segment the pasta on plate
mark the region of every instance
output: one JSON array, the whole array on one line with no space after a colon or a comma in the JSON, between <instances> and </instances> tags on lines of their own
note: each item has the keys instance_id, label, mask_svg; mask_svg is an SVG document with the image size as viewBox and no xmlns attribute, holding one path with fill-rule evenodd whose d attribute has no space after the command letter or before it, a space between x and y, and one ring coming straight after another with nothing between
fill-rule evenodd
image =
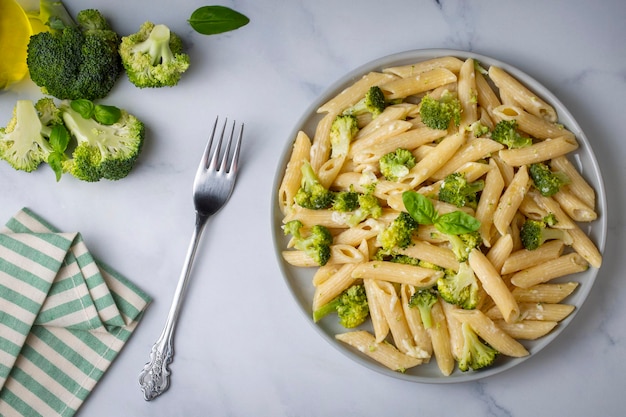
<instances>
[{"instance_id":1,"label":"pasta on plate","mask_svg":"<svg viewBox=\"0 0 626 417\"><path fill-rule=\"evenodd\" d=\"M539 349L538 341L551 340L563 323L569 321L586 294L570 301L583 285L586 293L602 261L603 232L589 233L600 217L598 189L571 157L581 150L581 133L568 129L556 107L498 62L477 55L443 53L406 63L366 69L317 106L314 122L297 130L278 175L276 191L278 229L292 221L300 221L303 233L318 225L327 229L332 237L328 261L320 266L303 250L295 247L292 235L277 240L281 259L291 270L308 270L311 278L293 285L308 286L306 308L311 314L356 285L363 285L369 310L367 321L355 328L326 327L324 331L356 355L406 377L432 376L435 365L440 377L487 375L492 371L467 366L468 328L485 347L494 349L498 359L487 367L505 369ZM444 233L436 222L420 223L410 235L410 243L387 247L381 236L403 212L413 215L404 198L412 192L427 198L437 220L447 214L473 217L474 230ZM373 196L381 209L354 220L357 208L344 212L331 204L313 209L298 204L297 196L303 186L304 165L311 167L320 185L330 192ZM470 307L451 301L437 288L446 277L459 275L462 269L473 274L479 300ZM459 175L470 184L481 184L473 202L463 205L440 198L450 177ZM429 99L456 104L458 111L441 129L428 124L425 101ZM564 180L550 196L539 191L531 166L544 165ZM527 249L523 229L529 220L563 234ZM338 152L333 122L349 113L357 122L346 151ZM386 155L400 150L409 152L412 160L397 177L389 178L381 161ZM433 290L436 298L429 311L432 324L411 303L411 298L422 290ZM459 257L448 234L479 236L478 243ZM378 111L353 111L373 90L384 94L384 106ZM501 122L512 128L510 134L527 141L520 146L496 140L493 132ZM316 324L337 320L331 316ZM421 367L428 367L431 371L420 374Z\"/></svg>"}]
</instances>

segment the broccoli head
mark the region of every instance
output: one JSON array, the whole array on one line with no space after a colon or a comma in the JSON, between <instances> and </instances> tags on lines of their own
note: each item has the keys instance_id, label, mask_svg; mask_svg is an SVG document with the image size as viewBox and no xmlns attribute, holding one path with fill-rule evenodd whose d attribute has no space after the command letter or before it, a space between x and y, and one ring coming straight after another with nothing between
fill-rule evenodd
<instances>
[{"instance_id":1,"label":"broccoli head","mask_svg":"<svg viewBox=\"0 0 626 417\"><path fill-rule=\"evenodd\" d=\"M463 339L463 346L459 361L459 369L463 372L470 370L468 369L477 370L491 366L494 362L498 354L498 351L486 344L482 342L478 336L468 323L463 323L461 328Z\"/></svg>"},{"instance_id":2,"label":"broccoli head","mask_svg":"<svg viewBox=\"0 0 626 417\"><path fill-rule=\"evenodd\" d=\"M27 57L27 64L32 81L41 88L43 93L62 99L77 99L82 98L91 100L105 97L110 92L122 71L121 60L117 50L119 42L118 34L110 29L104 17L97 10L89 9L79 13L80 18L79 23L72 21L68 22L66 17L61 18L49 17L57 29L32 35L28 44Z\"/></svg>"},{"instance_id":3,"label":"broccoli head","mask_svg":"<svg viewBox=\"0 0 626 417\"><path fill-rule=\"evenodd\" d=\"M350 189L349 191L339 191L334 194L332 209L336 211L343 212L351 212L357 210L359 207L359 193Z\"/></svg>"},{"instance_id":4,"label":"broccoli head","mask_svg":"<svg viewBox=\"0 0 626 417\"><path fill-rule=\"evenodd\" d=\"M409 299L409 306L413 308L418 308L420 313L420 317L425 328L427 329L432 327L432 316L431 311L432 307L438 300L437 291L432 287L430 288L424 288L416 290Z\"/></svg>"},{"instance_id":5,"label":"broccoli head","mask_svg":"<svg viewBox=\"0 0 626 417\"><path fill-rule=\"evenodd\" d=\"M117 121L111 124L103 124L93 118L85 118L80 113L73 109L70 103L65 102L60 105L64 123L77 144L72 153L71 158L63 162L64 171L83 181L94 182L101 179L118 180L127 176L133 167L142 149L145 131L143 123L125 110L119 109L119 117Z\"/></svg>"},{"instance_id":6,"label":"broccoli head","mask_svg":"<svg viewBox=\"0 0 626 417\"><path fill-rule=\"evenodd\" d=\"M571 235L565 230L548 227L545 221L528 219L522 224L519 234L521 242L525 249L530 250L535 250L548 240L561 239L566 245L571 245L572 241Z\"/></svg>"},{"instance_id":7,"label":"broccoli head","mask_svg":"<svg viewBox=\"0 0 626 417\"><path fill-rule=\"evenodd\" d=\"M303 223L298 220L292 220L284 224L283 228L285 235L291 234L293 238L293 244L295 248L304 252L308 256L321 266L325 265L330 258L331 254L330 245L331 247L333 239L329 230L325 227L321 225L314 225L306 235L302 233Z\"/></svg>"},{"instance_id":8,"label":"broccoli head","mask_svg":"<svg viewBox=\"0 0 626 417\"><path fill-rule=\"evenodd\" d=\"M368 218L372 218L376 219L382 215L382 208L378 199L375 195L368 191L367 193L359 194L358 199L358 207L349 217L346 223L353 227Z\"/></svg>"},{"instance_id":9,"label":"broccoli head","mask_svg":"<svg viewBox=\"0 0 626 417\"><path fill-rule=\"evenodd\" d=\"M18 100L13 110L13 115L6 127L0 129L0 157L9 163L14 169L31 172L38 168L41 163L47 162L48 155L53 151L43 133L45 125L40 118L40 114L32 100L23 100ZM40 107L46 107L43 101Z\"/></svg>"},{"instance_id":10,"label":"broccoli head","mask_svg":"<svg viewBox=\"0 0 626 417\"><path fill-rule=\"evenodd\" d=\"M382 175L389 181L396 181L400 180L410 173L409 172L416 164L415 156L408 150L403 148L399 148L392 152L388 153L382 156L379 161L379 167Z\"/></svg>"},{"instance_id":11,"label":"broccoli head","mask_svg":"<svg viewBox=\"0 0 626 417\"><path fill-rule=\"evenodd\" d=\"M134 85L141 88L156 88L177 85L182 75L189 67L189 56L183 52L183 45L180 37L165 25L145 21L137 32L122 38L119 47L119 54L129 80Z\"/></svg>"},{"instance_id":12,"label":"broccoli head","mask_svg":"<svg viewBox=\"0 0 626 417\"><path fill-rule=\"evenodd\" d=\"M387 104L383 91L377 86L371 86L364 97L355 104L344 111L343 114L357 116L369 113L374 118L380 115L385 109Z\"/></svg>"},{"instance_id":13,"label":"broccoli head","mask_svg":"<svg viewBox=\"0 0 626 417\"><path fill-rule=\"evenodd\" d=\"M477 248L482 244L482 239L478 231L473 232L463 233L458 235L446 234L443 236L450 242L450 247L459 262L466 262L472 249Z\"/></svg>"},{"instance_id":14,"label":"broccoli head","mask_svg":"<svg viewBox=\"0 0 626 417\"><path fill-rule=\"evenodd\" d=\"M304 208L317 210L322 209L326 209L332 206L334 199L334 193L321 184L317 175L308 161L304 161L301 167L302 176L301 185L294 198L296 204Z\"/></svg>"},{"instance_id":15,"label":"broccoli head","mask_svg":"<svg viewBox=\"0 0 626 417\"><path fill-rule=\"evenodd\" d=\"M347 155L352 142L359 130L356 117L352 115L344 114L340 114L334 119L329 133L331 146L331 157L333 158Z\"/></svg>"},{"instance_id":16,"label":"broccoli head","mask_svg":"<svg viewBox=\"0 0 626 417\"><path fill-rule=\"evenodd\" d=\"M461 114L461 104L457 97L446 89L439 100L429 95L425 95L421 100L419 113L422 121L425 125L433 129L443 130L447 130L452 122L456 126L460 126Z\"/></svg>"},{"instance_id":17,"label":"broccoli head","mask_svg":"<svg viewBox=\"0 0 626 417\"><path fill-rule=\"evenodd\" d=\"M477 208L478 194L484 187L484 180L479 180L471 183L467 181L466 176L462 173L454 172L445 177L441 184L438 195L440 201L452 204L458 207L466 207Z\"/></svg>"},{"instance_id":18,"label":"broccoli head","mask_svg":"<svg viewBox=\"0 0 626 417\"><path fill-rule=\"evenodd\" d=\"M457 273L446 273L443 277L438 279L437 284L437 290L442 299L449 303L468 310L475 309L479 300L479 287L477 279L474 272L467 262L461 262Z\"/></svg>"},{"instance_id":19,"label":"broccoli head","mask_svg":"<svg viewBox=\"0 0 626 417\"><path fill-rule=\"evenodd\" d=\"M404 249L408 247L412 242L413 233L417 230L419 224L412 216L407 213L402 211L378 236L377 240L384 251L390 251L396 248Z\"/></svg>"},{"instance_id":20,"label":"broccoli head","mask_svg":"<svg viewBox=\"0 0 626 417\"><path fill-rule=\"evenodd\" d=\"M561 187L571 182L565 173L558 171L552 171L548 165L544 163L534 163L529 165L529 174L535 187L543 196L549 197L557 193Z\"/></svg>"},{"instance_id":21,"label":"broccoli head","mask_svg":"<svg viewBox=\"0 0 626 417\"><path fill-rule=\"evenodd\" d=\"M523 136L517 131L517 124L516 120L501 120L496 125L491 133L491 138L497 142L502 144L509 148L521 148L532 145L532 138Z\"/></svg>"},{"instance_id":22,"label":"broccoli head","mask_svg":"<svg viewBox=\"0 0 626 417\"><path fill-rule=\"evenodd\" d=\"M317 322L329 314L336 312L339 318L340 324L346 328L355 328L364 322L369 315L369 307L366 292L363 284L355 284L347 289L334 299L313 312L314 321Z\"/></svg>"}]
</instances>

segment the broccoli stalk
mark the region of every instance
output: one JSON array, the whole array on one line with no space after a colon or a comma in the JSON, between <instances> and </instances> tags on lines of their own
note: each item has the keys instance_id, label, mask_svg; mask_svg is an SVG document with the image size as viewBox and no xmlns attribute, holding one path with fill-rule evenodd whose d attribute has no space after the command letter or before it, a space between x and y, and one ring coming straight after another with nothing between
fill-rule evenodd
<instances>
[{"instance_id":1,"label":"broccoli stalk","mask_svg":"<svg viewBox=\"0 0 626 417\"><path fill-rule=\"evenodd\" d=\"M463 323L461 327L463 339L463 346L459 361L459 369L463 372L467 372L470 368L473 370L478 370L492 365L498 355L498 351L482 342L478 336L468 323Z\"/></svg>"},{"instance_id":2,"label":"broccoli stalk","mask_svg":"<svg viewBox=\"0 0 626 417\"><path fill-rule=\"evenodd\" d=\"M540 247L545 241L557 239L562 240L567 245L572 245L573 240L570 234L565 230L548 227L545 221L527 219L520 229L520 239L525 249L530 250L534 250Z\"/></svg>"},{"instance_id":3,"label":"broccoli stalk","mask_svg":"<svg viewBox=\"0 0 626 417\"><path fill-rule=\"evenodd\" d=\"M331 158L335 158L347 155L351 144L359 129L358 128L357 120L355 116L344 114L340 114L334 119L329 133L331 146Z\"/></svg>"},{"instance_id":4,"label":"broccoli stalk","mask_svg":"<svg viewBox=\"0 0 626 417\"><path fill-rule=\"evenodd\" d=\"M425 125L433 129L443 130L447 130L451 123L457 126L460 126L461 114L461 106L460 102L456 96L447 90L445 90L440 99L436 99L429 95L425 95L421 100L419 113L422 121Z\"/></svg>"},{"instance_id":5,"label":"broccoli stalk","mask_svg":"<svg viewBox=\"0 0 626 417\"><path fill-rule=\"evenodd\" d=\"M475 309L479 300L479 287L477 279L474 272L467 262L461 262L457 273L451 274L449 273L438 279L437 284L437 290L442 299L449 303L468 310Z\"/></svg>"},{"instance_id":6,"label":"broccoli stalk","mask_svg":"<svg viewBox=\"0 0 626 417\"><path fill-rule=\"evenodd\" d=\"M327 209L333 204L334 196L333 192L324 187L320 182L317 175L308 161L304 161L301 167L302 178L301 181L301 185L294 198L296 204L304 208L317 210L322 209Z\"/></svg>"},{"instance_id":7,"label":"broccoli stalk","mask_svg":"<svg viewBox=\"0 0 626 417\"><path fill-rule=\"evenodd\" d=\"M408 150L403 148L399 148L392 152L388 153L382 156L379 161L379 167L382 175L389 181L398 181L408 175L411 168L413 168L416 164L415 156Z\"/></svg>"},{"instance_id":8,"label":"broccoli stalk","mask_svg":"<svg viewBox=\"0 0 626 417\"><path fill-rule=\"evenodd\" d=\"M548 165L544 163L534 163L529 166L529 174L535 186L542 196L549 197L557 193L561 187L571 182L565 173L558 171L552 171Z\"/></svg>"},{"instance_id":9,"label":"broccoli stalk","mask_svg":"<svg viewBox=\"0 0 626 417\"><path fill-rule=\"evenodd\" d=\"M189 56L183 52L182 39L165 25L145 21L137 32L122 38L119 47L119 53L129 81L139 88L156 88L177 85L182 75L189 68Z\"/></svg>"},{"instance_id":10,"label":"broccoli stalk","mask_svg":"<svg viewBox=\"0 0 626 417\"><path fill-rule=\"evenodd\" d=\"M292 220L284 224L283 228L285 235L291 234L293 238L293 246L297 249L303 251L308 256L321 266L325 265L330 258L331 254L330 246L333 240L331 233L327 228L321 225L314 225L306 235L302 233L303 223L298 220Z\"/></svg>"},{"instance_id":11,"label":"broccoli stalk","mask_svg":"<svg viewBox=\"0 0 626 417\"><path fill-rule=\"evenodd\" d=\"M377 86L371 86L364 97L352 106L344 110L343 114L347 115L358 116L370 113L372 118L376 118L383 112L386 107L386 100L383 91Z\"/></svg>"},{"instance_id":12,"label":"broccoli stalk","mask_svg":"<svg viewBox=\"0 0 626 417\"><path fill-rule=\"evenodd\" d=\"M465 206L476 209L478 200L478 194L484 187L484 181L482 180L475 181L471 183L467 181L466 176L462 173L454 172L445 177L441 184L438 195L440 201L452 204L458 207L465 207Z\"/></svg>"},{"instance_id":13,"label":"broccoli stalk","mask_svg":"<svg viewBox=\"0 0 626 417\"><path fill-rule=\"evenodd\" d=\"M340 324L346 328L355 328L364 322L367 318L369 314L369 307L366 292L363 284L355 284L347 289L334 299L313 312L313 318L316 323L329 314L336 312L339 318Z\"/></svg>"},{"instance_id":14,"label":"broccoli stalk","mask_svg":"<svg viewBox=\"0 0 626 417\"><path fill-rule=\"evenodd\" d=\"M398 216L378 235L377 240L383 250L389 253L396 248L404 249L408 247L412 242L413 233L418 229L418 222L406 212L400 212Z\"/></svg>"},{"instance_id":15,"label":"broccoli stalk","mask_svg":"<svg viewBox=\"0 0 626 417\"><path fill-rule=\"evenodd\" d=\"M532 138L522 136L517 130L517 124L516 120L501 120L496 125L491 133L491 139L504 145L509 148L520 148L532 145Z\"/></svg>"},{"instance_id":16,"label":"broccoli stalk","mask_svg":"<svg viewBox=\"0 0 626 417\"><path fill-rule=\"evenodd\" d=\"M432 315L431 313L432 307L438 300L437 293L434 288L428 288L424 289L419 289L413 293L409 300L409 306L413 308L418 308L424 328L428 329L432 327Z\"/></svg>"}]
</instances>

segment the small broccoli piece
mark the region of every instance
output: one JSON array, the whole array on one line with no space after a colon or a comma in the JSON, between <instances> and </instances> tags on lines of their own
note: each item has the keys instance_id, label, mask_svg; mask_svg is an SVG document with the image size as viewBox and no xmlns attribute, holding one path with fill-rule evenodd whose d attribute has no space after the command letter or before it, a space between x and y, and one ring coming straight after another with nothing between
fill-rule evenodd
<instances>
[{"instance_id":1,"label":"small broccoli piece","mask_svg":"<svg viewBox=\"0 0 626 417\"><path fill-rule=\"evenodd\" d=\"M477 248L482 244L482 239L479 232L475 230L475 232L464 233L459 235L445 234L443 235L449 242L452 250L459 262L466 262L472 249Z\"/></svg>"},{"instance_id":2,"label":"small broccoli piece","mask_svg":"<svg viewBox=\"0 0 626 417\"><path fill-rule=\"evenodd\" d=\"M551 228L543 221L527 219L520 228L520 239L525 249L530 250L534 250L540 247L545 241L550 240L558 239L562 240L565 244L570 245L572 244L572 239L567 230Z\"/></svg>"},{"instance_id":3,"label":"small broccoli piece","mask_svg":"<svg viewBox=\"0 0 626 417\"><path fill-rule=\"evenodd\" d=\"M334 199L334 193L326 188L320 183L317 175L308 161L304 161L301 167L302 176L301 185L294 198L296 204L304 208L317 210L330 208L333 203Z\"/></svg>"},{"instance_id":4,"label":"small broccoli piece","mask_svg":"<svg viewBox=\"0 0 626 417\"><path fill-rule=\"evenodd\" d=\"M331 158L341 157L347 155L352 142L359 130L356 117L351 115L341 114L336 117L331 125L331 128L329 133L331 146Z\"/></svg>"},{"instance_id":5,"label":"small broccoli piece","mask_svg":"<svg viewBox=\"0 0 626 417\"><path fill-rule=\"evenodd\" d=\"M458 207L466 207L476 208L478 201L478 194L484 187L484 181L480 180L470 183L467 180L463 173L454 172L445 177L441 184L438 195L440 201L452 204Z\"/></svg>"},{"instance_id":6,"label":"small broccoli piece","mask_svg":"<svg viewBox=\"0 0 626 417\"><path fill-rule=\"evenodd\" d=\"M473 370L478 370L492 365L494 362L499 352L487 344L483 343L468 323L463 323L461 328L463 337L463 346L461 356L459 359L459 369L463 372L467 372L470 368Z\"/></svg>"},{"instance_id":7,"label":"small broccoli piece","mask_svg":"<svg viewBox=\"0 0 626 417\"><path fill-rule=\"evenodd\" d=\"M314 311L313 316L314 321L317 322L329 314L336 312L339 318L340 324L346 328L355 328L364 322L367 318L369 314L369 307L366 292L363 284L355 284L347 289L341 294L333 300Z\"/></svg>"},{"instance_id":8,"label":"small broccoli piece","mask_svg":"<svg viewBox=\"0 0 626 417\"><path fill-rule=\"evenodd\" d=\"M36 109L40 120L42 124L42 133L46 138L50 138L50 132L53 126L63 124L63 122L60 109L56 105L54 101L51 97L45 97L38 100L35 104L35 109Z\"/></svg>"},{"instance_id":9,"label":"small broccoli piece","mask_svg":"<svg viewBox=\"0 0 626 417\"><path fill-rule=\"evenodd\" d=\"M353 227L355 226L367 218L372 218L376 219L382 215L382 208L378 199L373 193L367 192L369 193L359 194L358 199L359 207L351 214L346 223Z\"/></svg>"},{"instance_id":10,"label":"small broccoli piece","mask_svg":"<svg viewBox=\"0 0 626 417\"><path fill-rule=\"evenodd\" d=\"M461 114L461 104L457 97L453 94L446 90L442 95L440 99L436 99L429 95L425 95L421 101L419 110L422 122L427 126L433 129L443 130L447 130L451 123L457 126L460 126Z\"/></svg>"},{"instance_id":11,"label":"small broccoli piece","mask_svg":"<svg viewBox=\"0 0 626 417\"><path fill-rule=\"evenodd\" d=\"M410 297L409 304L410 307L419 309L421 319L425 329L432 328L432 317L431 310L433 305L438 301L437 292L434 288L419 289Z\"/></svg>"},{"instance_id":12,"label":"small broccoli piece","mask_svg":"<svg viewBox=\"0 0 626 417\"><path fill-rule=\"evenodd\" d=\"M487 135L490 131L489 127L484 125L481 121L476 121L467 126L466 130L472 133L474 137L481 137Z\"/></svg>"},{"instance_id":13,"label":"small broccoli piece","mask_svg":"<svg viewBox=\"0 0 626 417\"><path fill-rule=\"evenodd\" d=\"M334 197L332 207L333 210L341 212L351 212L357 210L359 207L359 193L355 191L352 190L348 191L339 191L334 194Z\"/></svg>"},{"instance_id":14,"label":"small broccoli piece","mask_svg":"<svg viewBox=\"0 0 626 417\"><path fill-rule=\"evenodd\" d=\"M46 13L57 13L47 17L53 30L32 35L28 44L27 57L27 64L32 81L41 88L42 93L62 99L87 99L91 100L105 97L110 92L122 71L121 61L118 51L119 37L116 32L110 29L104 17L97 10L91 9L79 13L80 23L73 21L60 1L56 5L48 9ZM98 26L97 30L91 28Z\"/></svg>"},{"instance_id":15,"label":"small broccoli piece","mask_svg":"<svg viewBox=\"0 0 626 417\"><path fill-rule=\"evenodd\" d=\"M31 172L38 168L41 163L47 162L48 155L53 151L46 138L42 133L46 126L42 121L35 104L29 100L18 100L13 110L13 115L6 127L0 129L0 157L6 161L15 169L27 172Z\"/></svg>"},{"instance_id":16,"label":"small broccoli piece","mask_svg":"<svg viewBox=\"0 0 626 417\"><path fill-rule=\"evenodd\" d=\"M491 139L492 139L510 148L520 148L532 145L532 138L522 136L517 130L517 122L514 120L501 120L496 125L491 133Z\"/></svg>"},{"instance_id":17,"label":"small broccoli piece","mask_svg":"<svg viewBox=\"0 0 626 417\"><path fill-rule=\"evenodd\" d=\"M441 298L447 302L468 310L475 309L479 300L479 287L477 279L474 272L467 262L461 262L457 273L446 273L443 277L438 279L437 284L437 289Z\"/></svg>"},{"instance_id":18,"label":"small broccoli piece","mask_svg":"<svg viewBox=\"0 0 626 417\"><path fill-rule=\"evenodd\" d=\"M418 229L418 224L416 220L406 212L400 212L398 216L379 234L377 239L383 250L389 251L395 248L399 248L403 249L409 246L412 242L413 233Z\"/></svg>"},{"instance_id":19,"label":"small broccoli piece","mask_svg":"<svg viewBox=\"0 0 626 417\"><path fill-rule=\"evenodd\" d=\"M127 176L133 167L142 149L145 131L143 123L125 110L120 109L120 117L115 123L107 125L103 124L92 118L85 118L71 107L70 103L66 101L60 105L63 120L72 137L76 140L77 144L70 158L62 163L64 171L83 181L94 182L101 179L118 180Z\"/></svg>"},{"instance_id":20,"label":"small broccoli piece","mask_svg":"<svg viewBox=\"0 0 626 417\"><path fill-rule=\"evenodd\" d=\"M529 165L529 173L534 185L543 196L549 197L557 193L561 187L571 182L565 173L558 171L552 171L548 165L544 163L534 163Z\"/></svg>"},{"instance_id":21,"label":"small broccoli piece","mask_svg":"<svg viewBox=\"0 0 626 417\"><path fill-rule=\"evenodd\" d=\"M156 25L149 21L145 21L136 33L123 37L119 46L119 53L129 81L139 88L156 88L177 85L183 73L188 69L190 61L188 55L183 52L183 45L180 37L165 25L161 24Z\"/></svg>"},{"instance_id":22,"label":"small broccoli piece","mask_svg":"<svg viewBox=\"0 0 626 417\"><path fill-rule=\"evenodd\" d=\"M297 249L303 251L317 263L321 266L325 265L330 258L331 254L330 248L333 240L331 233L325 226L319 225L314 225L306 235L302 233L303 223L298 220L292 220L284 224L283 228L285 235L291 234L293 238L293 246Z\"/></svg>"},{"instance_id":23,"label":"small broccoli piece","mask_svg":"<svg viewBox=\"0 0 626 417\"><path fill-rule=\"evenodd\" d=\"M344 111L343 114L357 116L369 113L371 114L372 118L375 118L383 112L387 104L384 94L378 86L371 86L363 98L358 102Z\"/></svg>"},{"instance_id":24,"label":"small broccoli piece","mask_svg":"<svg viewBox=\"0 0 626 417\"><path fill-rule=\"evenodd\" d=\"M379 161L379 167L382 175L389 181L398 181L405 177L416 164L415 156L408 150L403 148L399 148L392 152L388 153L382 156Z\"/></svg>"}]
</instances>

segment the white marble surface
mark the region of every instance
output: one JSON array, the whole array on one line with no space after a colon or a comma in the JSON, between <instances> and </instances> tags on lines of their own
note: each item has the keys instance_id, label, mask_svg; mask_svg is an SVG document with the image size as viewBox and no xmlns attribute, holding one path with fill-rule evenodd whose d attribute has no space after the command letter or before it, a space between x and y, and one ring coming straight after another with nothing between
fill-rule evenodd
<instances>
[{"instance_id":1,"label":"white marble surface","mask_svg":"<svg viewBox=\"0 0 626 417\"><path fill-rule=\"evenodd\" d=\"M185 21L195 8L208 3L197 0L181 0L177 2L66 0L72 12L89 6L102 10L120 33L131 33L145 20L165 23L185 39L193 65L177 88L140 91L121 78L107 101L130 110L148 124L147 146L135 171L121 182L82 183L67 177L57 184L48 168L29 175L13 171L6 163L0 163L0 218L6 219L26 205L63 230L81 232L92 252L121 271L155 298L133 338L77 414L84 416L313 416L336 415L373 416L414 415L527 416L532 415L623 416L622 388L626 366L625 332L624 231L626 146L623 125L626 91L626 4L620 0L534 1L329 1L236 0L222 3L249 15L252 23L236 32L210 37L194 34ZM494 57L520 68L552 90L570 110L590 139L602 169L608 196L608 238L604 264L591 294L572 324L549 346L523 364L507 372L475 382L449 385L417 384L383 376L349 360L325 342L305 321L281 277L272 246L270 226L270 200L276 165L297 119L323 90L349 70L384 55L419 48L447 48L467 50ZM152 403L144 401L136 378L163 324L193 226L191 182L211 121L218 113L247 123L240 178L231 202L207 227L178 329L171 389ZM38 96L36 90L26 88L19 93L0 92L0 120L4 126L17 97ZM241 260L241 248L249 254Z\"/></svg>"}]
</instances>

